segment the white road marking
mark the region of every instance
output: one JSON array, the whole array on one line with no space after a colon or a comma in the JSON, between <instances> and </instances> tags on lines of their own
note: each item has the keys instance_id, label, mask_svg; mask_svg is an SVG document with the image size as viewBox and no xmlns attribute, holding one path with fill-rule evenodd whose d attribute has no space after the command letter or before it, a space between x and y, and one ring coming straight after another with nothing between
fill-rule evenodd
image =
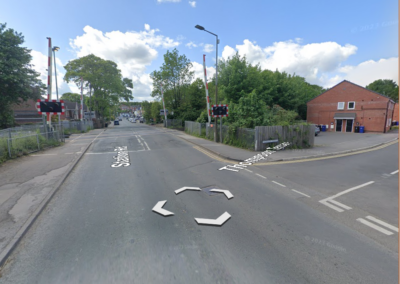
<instances>
[{"instance_id":1,"label":"white road marking","mask_svg":"<svg viewBox=\"0 0 400 284\"><path fill-rule=\"evenodd\" d=\"M336 206L329 204L328 201L332 202L332 203L337 205L343 208L348 210L352 209L352 208L348 206L334 200L333 199L350 192L360 188L364 187L373 183L374 183L374 181L370 181L370 182L365 183L343 191L337 194L321 200L319 202L339 212L343 212L344 210Z\"/></svg>"},{"instance_id":2,"label":"white road marking","mask_svg":"<svg viewBox=\"0 0 400 284\"><path fill-rule=\"evenodd\" d=\"M30 156L46 156L55 155L59 155L57 154L34 154Z\"/></svg>"},{"instance_id":3,"label":"white road marking","mask_svg":"<svg viewBox=\"0 0 400 284\"><path fill-rule=\"evenodd\" d=\"M84 154L88 155L87 154L91 155L96 154L115 154L115 152L89 152ZM142 152L147 150L132 150L128 151L124 151L129 153L138 152Z\"/></svg>"},{"instance_id":4,"label":"white road marking","mask_svg":"<svg viewBox=\"0 0 400 284\"><path fill-rule=\"evenodd\" d=\"M224 193L227 198L230 199L234 197L229 190L216 189L213 189L209 191L212 192L219 192Z\"/></svg>"},{"instance_id":5,"label":"white road marking","mask_svg":"<svg viewBox=\"0 0 400 284\"><path fill-rule=\"evenodd\" d=\"M393 233L389 231L384 229L384 228L378 226L362 218L359 218L356 220L378 231L384 234L388 235L392 235Z\"/></svg>"},{"instance_id":6,"label":"white road marking","mask_svg":"<svg viewBox=\"0 0 400 284\"><path fill-rule=\"evenodd\" d=\"M164 216L167 216L174 215L174 213L166 210L162 208L167 201L168 200L163 200L165 201L160 201L153 207L152 211L153 211L160 214Z\"/></svg>"},{"instance_id":7,"label":"white road marking","mask_svg":"<svg viewBox=\"0 0 400 284\"><path fill-rule=\"evenodd\" d=\"M255 175L259 176L265 179L267 178L257 173Z\"/></svg>"},{"instance_id":8,"label":"white road marking","mask_svg":"<svg viewBox=\"0 0 400 284\"><path fill-rule=\"evenodd\" d=\"M370 182L365 183L358 186L356 186L354 187L341 192L333 196L329 197L329 199L333 199L345 194L354 190L364 187L373 183L374 183L374 181L370 181Z\"/></svg>"},{"instance_id":9,"label":"white road marking","mask_svg":"<svg viewBox=\"0 0 400 284\"><path fill-rule=\"evenodd\" d=\"M335 200L331 199L329 200L328 201L338 206L348 210L352 209L352 208Z\"/></svg>"},{"instance_id":10,"label":"white road marking","mask_svg":"<svg viewBox=\"0 0 400 284\"><path fill-rule=\"evenodd\" d=\"M198 224L209 225L215 225L220 226L224 223L229 219L230 219L231 215L227 212L226 212L221 215L221 216L216 219L207 219L195 218L195 220Z\"/></svg>"},{"instance_id":11,"label":"white road marking","mask_svg":"<svg viewBox=\"0 0 400 284\"><path fill-rule=\"evenodd\" d=\"M244 169L244 170L252 173L252 171L247 169Z\"/></svg>"},{"instance_id":12,"label":"white road marking","mask_svg":"<svg viewBox=\"0 0 400 284\"><path fill-rule=\"evenodd\" d=\"M395 171L389 174L393 174L391 175L398 173L400 171L398 170Z\"/></svg>"},{"instance_id":13,"label":"white road marking","mask_svg":"<svg viewBox=\"0 0 400 284\"><path fill-rule=\"evenodd\" d=\"M182 187L182 188L175 190L175 194L178 194L186 190L190 190L201 191L201 189L197 187Z\"/></svg>"},{"instance_id":14,"label":"white road marking","mask_svg":"<svg viewBox=\"0 0 400 284\"><path fill-rule=\"evenodd\" d=\"M392 225L382 221L372 216L366 216L366 218L377 223L390 229L397 232L398 234L399 230L397 227L396 227Z\"/></svg>"},{"instance_id":15,"label":"white road marking","mask_svg":"<svg viewBox=\"0 0 400 284\"><path fill-rule=\"evenodd\" d=\"M328 203L327 202L326 200L320 200L321 201L318 201L326 206L330 207L332 209L337 211L338 212L343 212L345 211L340 208L335 206Z\"/></svg>"},{"instance_id":16,"label":"white road marking","mask_svg":"<svg viewBox=\"0 0 400 284\"><path fill-rule=\"evenodd\" d=\"M283 187L287 187L286 186L275 181L271 181L274 183Z\"/></svg>"},{"instance_id":17,"label":"white road marking","mask_svg":"<svg viewBox=\"0 0 400 284\"><path fill-rule=\"evenodd\" d=\"M296 192L309 198L310 198L310 196L298 191L294 189L291 190L295 192Z\"/></svg>"}]
</instances>

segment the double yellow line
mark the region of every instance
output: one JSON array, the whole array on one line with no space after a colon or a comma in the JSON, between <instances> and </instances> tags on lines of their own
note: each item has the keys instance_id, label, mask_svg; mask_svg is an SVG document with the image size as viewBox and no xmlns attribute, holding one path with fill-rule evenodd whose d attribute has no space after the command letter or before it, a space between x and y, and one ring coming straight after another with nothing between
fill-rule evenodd
<instances>
[{"instance_id":1,"label":"double yellow line","mask_svg":"<svg viewBox=\"0 0 400 284\"><path fill-rule=\"evenodd\" d=\"M349 156L379 150L385 148L394 144L398 143L398 139L389 143L370 149L362 150L355 152L340 154L329 156L320 157L303 159L301 160L286 161L274 162L254 163L253 166L258 166L273 165L282 164L297 163L315 161L335 158ZM204 150L204 149L197 146L193 146L193 148L203 153L211 158L225 163L234 164L238 163L238 162L225 159L209 152L210 151Z\"/></svg>"}]
</instances>

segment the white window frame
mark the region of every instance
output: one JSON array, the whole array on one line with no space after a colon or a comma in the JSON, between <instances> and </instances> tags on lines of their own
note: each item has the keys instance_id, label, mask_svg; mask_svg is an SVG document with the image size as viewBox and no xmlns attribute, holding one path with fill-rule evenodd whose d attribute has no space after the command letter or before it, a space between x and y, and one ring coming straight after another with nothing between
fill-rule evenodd
<instances>
[{"instance_id":1,"label":"white window frame","mask_svg":"<svg viewBox=\"0 0 400 284\"><path fill-rule=\"evenodd\" d=\"M355 109L355 101L349 101L348 104L347 109L351 110ZM353 108L350 108L349 105L350 103L354 103L354 104Z\"/></svg>"},{"instance_id":2,"label":"white window frame","mask_svg":"<svg viewBox=\"0 0 400 284\"><path fill-rule=\"evenodd\" d=\"M344 110L345 102L338 102L338 104L337 109L340 110ZM341 103L342 105L343 103L343 107L341 108L339 107Z\"/></svg>"}]
</instances>

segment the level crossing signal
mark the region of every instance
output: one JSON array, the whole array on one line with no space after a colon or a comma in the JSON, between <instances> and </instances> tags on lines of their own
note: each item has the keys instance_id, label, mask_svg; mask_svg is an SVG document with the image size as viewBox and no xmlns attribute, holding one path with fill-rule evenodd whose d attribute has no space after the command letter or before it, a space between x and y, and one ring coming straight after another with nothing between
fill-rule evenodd
<instances>
[{"instance_id":1,"label":"level crossing signal","mask_svg":"<svg viewBox=\"0 0 400 284\"><path fill-rule=\"evenodd\" d=\"M222 105L212 105L212 117L227 117L228 115L228 105L224 105L226 104Z\"/></svg>"}]
</instances>

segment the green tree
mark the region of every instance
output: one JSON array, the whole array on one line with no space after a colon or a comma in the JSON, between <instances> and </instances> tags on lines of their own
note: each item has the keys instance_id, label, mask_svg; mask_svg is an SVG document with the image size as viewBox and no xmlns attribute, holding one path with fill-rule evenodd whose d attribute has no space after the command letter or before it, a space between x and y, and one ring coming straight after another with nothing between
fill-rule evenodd
<instances>
[{"instance_id":1,"label":"green tree","mask_svg":"<svg viewBox=\"0 0 400 284\"><path fill-rule=\"evenodd\" d=\"M65 82L75 82L80 88L81 84L81 78L83 79L84 87L89 87L92 91L92 104L90 108L96 110L96 117L106 117L111 115L115 110L115 106L123 99L127 101L133 98L131 88L133 88L132 80L122 77L121 72L115 62L108 60L104 60L92 54L71 61L64 67L67 71L64 77Z\"/></svg>"},{"instance_id":2,"label":"green tree","mask_svg":"<svg viewBox=\"0 0 400 284\"><path fill-rule=\"evenodd\" d=\"M30 50L25 47L20 47L24 42L24 38L22 34L15 31L9 28L7 29L5 24L0 24L0 128L6 128L14 125L13 113L11 108L13 104L19 104L30 99L39 99L44 92L45 86L39 79L40 74L33 70L33 65L30 63L32 58L30 54Z\"/></svg>"},{"instance_id":3,"label":"green tree","mask_svg":"<svg viewBox=\"0 0 400 284\"><path fill-rule=\"evenodd\" d=\"M66 101L80 103L81 100L80 95L80 94L73 93L67 92L68 93L64 93L60 98L61 100L65 100Z\"/></svg>"},{"instance_id":4,"label":"green tree","mask_svg":"<svg viewBox=\"0 0 400 284\"><path fill-rule=\"evenodd\" d=\"M387 79L381 80L383 79L378 79L380 80L376 80L365 87L368 89L387 96L394 100L396 102L398 102L399 94L399 87L395 81Z\"/></svg>"},{"instance_id":5,"label":"green tree","mask_svg":"<svg viewBox=\"0 0 400 284\"><path fill-rule=\"evenodd\" d=\"M228 101L235 104L239 102L240 98L249 94L260 86L261 80L261 70L259 65L253 66L247 62L246 56L241 57L237 52L234 56L226 61L221 60L219 63L219 70L218 79L219 91L224 98ZM221 101L221 98L218 100Z\"/></svg>"},{"instance_id":6,"label":"green tree","mask_svg":"<svg viewBox=\"0 0 400 284\"><path fill-rule=\"evenodd\" d=\"M169 111L178 110L182 102L185 98L185 92L193 79L194 71L191 72L192 64L188 58L184 55L180 55L176 47L172 52L168 51L164 56L164 62L158 71L154 71L149 75L153 81L153 90L151 96L162 100L161 87L161 83L164 93L164 100L166 107Z\"/></svg>"},{"instance_id":7,"label":"green tree","mask_svg":"<svg viewBox=\"0 0 400 284\"><path fill-rule=\"evenodd\" d=\"M162 103L157 101L153 101L151 104L151 118L153 119L154 123L156 123L160 122L162 118L161 119L160 112L161 108L162 110Z\"/></svg>"}]
</instances>

